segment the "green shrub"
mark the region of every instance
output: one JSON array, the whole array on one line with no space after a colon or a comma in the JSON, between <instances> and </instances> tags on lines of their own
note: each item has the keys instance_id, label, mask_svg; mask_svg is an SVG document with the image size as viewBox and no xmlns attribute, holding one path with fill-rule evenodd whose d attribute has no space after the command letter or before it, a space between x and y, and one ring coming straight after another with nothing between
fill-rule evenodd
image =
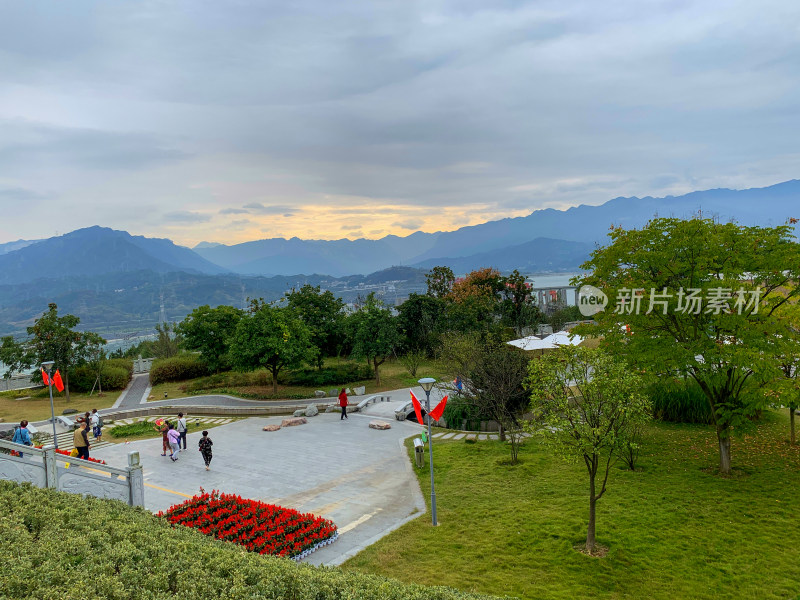
<instances>
[{"instance_id":1,"label":"green shrub","mask_svg":"<svg viewBox=\"0 0 800 600\"><path fill-rule=\"evenodd\" d=\"M687 381L663 379L650 384L646 390L652 401L654 418L669 422L708 424L712 423L712 413L705 395L695 381Z\"/></svg>"},{"instance_id":2,"label":"green shrub","mask_svg":"<svg viewBox=\"0 0 800 600\"><path fill-rule=\"evenodd\" d=\"M0 598L54 598L82 600L90 592L93 597L120 600L194 598L224 598L228 600L248 600L258 598L305 600L361 599L366 600L467 600L487 597L446 588L404 584L382 577L296 563L292 560L244 552L235 545L217 541L189 528L176 527L144 510L131 508L121 502L98 499L0 481L0 539L5 542L10 559L4 560L0 580Z\"/></svg>"},{"instance_id":3,"label":"green shrub","mask_svg":"<svg viewBox=\"0 0 800 600\"><path fill-rule=\"evenodd\" d=\"M114 365L117 361L107 361L102 372L102 389L107 390L113 390L124 389L130 381L132 376L132 368L129 370L123 366ZM69 378L70 390L74 392L90 392L93 388L97 391L95 385L97 374L95 370L88 365L84 365L71 369Z\"/></svg>"},{"instance_id":4,"label":"green shrub","mask_svg":"<svg viewBox=\"0 0 800 600\"><path fill-rule=\"evenodd\" d=\"M472 431L480 431L481 416L480 413L475 406L465 400L464 398L457 395L453 395L446 404L443 416L447 424L448 428L457 429L462 429Z\"/></svg>"},{"instance_id":5,"label":"green shrub","mask_svg":"<svg viewBox=\"0 0 800 600\"><path fill-rule=\"evenodd\" d=\"M176 356L153 361L150 372L150 379L151 385L173 381L179 381L201 377L208 375L208 368L198 355L190 354L184 354Z\"/></svg>"},{"instance_id":6,"label":"green shrub","mask_svg":"<svg viewBox=\"0 0 800 600\"><path fill-rule=\"evenodd\" d=\"M110 368L120 368L125 369L129 374L131 378L133 376L134 364L132 359L126 358L113 358L105 361L105 367Z\"/></svg>"},{"instance_id":7,"label":"green shrub","mask_svg":"<svg viewBox=\"0 0 800 600\"><path fill-rule=\"evenodd\" d=\"M369 365L356 363L345 363L321 369L311 368L299 369L288 372L282 379L288 384L293 385L318 386L331 386L344 387L348 384L359 381L372 378L374 374Z\"/></svg>"}]
</instances>

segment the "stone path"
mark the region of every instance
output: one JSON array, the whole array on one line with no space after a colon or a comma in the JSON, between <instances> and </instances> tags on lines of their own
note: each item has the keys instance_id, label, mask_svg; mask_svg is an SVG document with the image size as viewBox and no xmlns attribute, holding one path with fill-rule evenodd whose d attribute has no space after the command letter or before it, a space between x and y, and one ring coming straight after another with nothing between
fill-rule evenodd
<instances>
[{"instance_id":1,"label":"stone path","mask_svg":"<svg viewBox=\"0 0 800 600\"><path fill-rule=\"evenodd\" d=\"M113 407L114 409L121 408L132 408L138 405L146 402L151 388L149 380L149 373L134 375L129 385L116 402Z\"/></svg>"}]
</instances>

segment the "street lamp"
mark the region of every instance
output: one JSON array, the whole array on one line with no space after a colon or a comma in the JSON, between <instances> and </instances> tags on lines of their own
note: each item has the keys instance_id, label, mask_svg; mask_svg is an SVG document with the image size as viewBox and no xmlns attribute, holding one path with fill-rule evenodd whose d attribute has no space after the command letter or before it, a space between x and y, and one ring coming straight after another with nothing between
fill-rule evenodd
<instances>
[{"instance_id":1,"label":"street lamp","mask_svg":"<svg viewBox=\"0 0 800 600\"><path fill-rule=\"evenodd\" d=\"M432 377L419 379L418 382L426 393L426 411L428 436L429 456L431 487L431 496L432 522L433 526L438 526L437 522L436 499L434 483L433 460L430 409L430 392L436 380Z\"/></svg>"},{"instance_id":2,"label":"street lamp","mask_svg":"<svg viewBox=\"0 0 800 600\"><path fill-rule=\"evenodd\" d=\"M51 418L53 430L53 442L56 449L58 449L58 445L54 412L52 385L52 368L55 364L54 361L44 361L41 365L42 369L46 372L48 380L51 410Z\"/></svg>"}]
</instances>

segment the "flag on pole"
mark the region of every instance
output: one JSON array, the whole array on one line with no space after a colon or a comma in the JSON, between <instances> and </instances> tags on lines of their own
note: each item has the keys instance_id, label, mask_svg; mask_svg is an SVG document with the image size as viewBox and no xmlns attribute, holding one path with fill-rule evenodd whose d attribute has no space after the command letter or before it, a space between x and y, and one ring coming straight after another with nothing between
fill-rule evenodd
<instances>
[{"instance_id":1,"label":"flag on pole","mask_svg":"<svg viewBox=\"0 0 800 600\"><path fill-rule=\"evenodd\" d=\"M59 370L56 370L55 374L53 375L52 382L55 386L60 393L64 390L64 386Z\"/></svg>"},{"instance_id":2,"label":"flag on pole","mask_svg":"<svg viewBox=\"0 0 800 600\"><path fill-rule=\"evenodd\" d=\"M41 370L43 382L45 386L51 385L47 374L43 368Z\"/></svg>"},{"instance_id":3,"label":"flag on pole","mask_svg":"<svg viewBox=\"0 0 800 600\"><path fill-rule=\"evenodd\" d=\"M424 424L421 411L421 404L412 392L410 391L413 406L416 414L417 420L419 424Z\"/></svg>"},{"instance_id":4,"label":"flag on pole","mask_svg":"<svg viewBox=\"0 0 800 600\"><path fill-rule=\"evenodd\" d=\"M447 394L436 406L430 413L430 417L434 420L437 421L442 417L448 398Z\"/></svg>"}]
</instances>

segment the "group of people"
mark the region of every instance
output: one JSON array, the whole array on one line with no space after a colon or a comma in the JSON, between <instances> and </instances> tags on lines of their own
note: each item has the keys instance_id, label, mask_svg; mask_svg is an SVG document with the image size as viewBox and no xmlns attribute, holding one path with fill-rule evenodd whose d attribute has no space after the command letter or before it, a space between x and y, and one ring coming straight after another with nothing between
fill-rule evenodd
<instances>
[{"instance_id":1,"label":"group of people","mask_svg":"<svg viewBox=\"0 0 800 600\"><path fill-rule=\"evenodd\" d=\"M76 457L88 460L89 456L90 442L88 433L90 426L93 433L94 441L101 441L103 421L97 410L98 409L94 409L90 412L87 411L83 416L76 418L77 426L73 434L73 446ZM28 427L29 422L26 420L22 420L19 426L15 428L12 440L13 443L29 446L33 446L33 442ZM24 456L24 453L19 453L20 458Z\"/></svg>"},{"instance_id":2,"label":"group of people","mask_svg":"<svg viewBox=\"0 0 800 600\"><path fill-rule=\"evenodd\" d=\"M161 456L167 456L167 451L169 451L170 459L174 462L178 460L178 454L187 448L187 439L188 425L184 414L180 412L177 420L174 424L166 420L161 423L156 425L155 429L159 431L162 435L162 452ZM208 431L203 431L202 436L198 443L198 448L204 460L205 464L206 470L210 470L210 464L213 456L212 451L213 442L208 435Z\"/></svg>"}]
</instances>

